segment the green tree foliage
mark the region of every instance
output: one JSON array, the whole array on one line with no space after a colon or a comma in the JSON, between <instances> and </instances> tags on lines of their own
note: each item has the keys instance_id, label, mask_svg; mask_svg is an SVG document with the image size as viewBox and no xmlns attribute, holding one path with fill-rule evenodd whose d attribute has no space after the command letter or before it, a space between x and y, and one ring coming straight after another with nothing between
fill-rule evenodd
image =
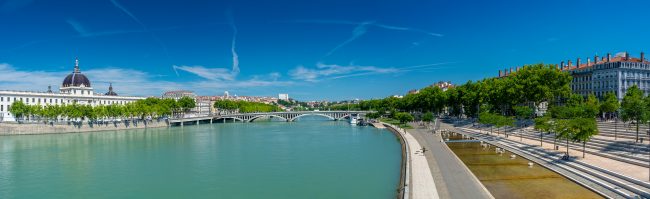
<instances>
[{"instance_id":1,"label":"green tree foliage","mask_svg":"<svg viewBox=\"0 0 650 199\"><path fill-rule=\"evenodd\" d=\"M30 108L21 101L15 101L11 106L10 110L9 110L11 114L12 114L17 118L22 118L24 115L29 114L30 110L29 110Z\"/></svg>"},{"instance_id":2,"label":"green tree foliage","mask_svg":"<svg viewBox=\"0 0 650 199\"><path fill-rule=\"evenodd\" d=\"M61 105L26 105L21 101L17 101L13 103L10 111L18 121L26 117L36 118L39 120L52 121L60 119L75 120L83 120L96 121L102 119L122 119L136 117L144 119L146 117L159 117L170 116L172 113L172 107L178 107L175 100L169 99L148 98L140 100L122 105L123 104L117 104L93 106L76 104L76 103Z\"/></svg>"},{"instance_id":3,"label":"green tree foliage","mask_svg":"<svg viewBox=\"0 0 650 199\"><path fill-rule=\"evenodd\" d=\"M489 78L478 81L470 81L444 91L436 86L431 86L420 89L419 92L407 94L403 98L391 97L380 99L362 101L357 104L336 104L325 108L332 110L373 110L389 112L401 111L406 112L431 112L436 115L446 111L453 116L479 117L480 107L489 107L490 112L511 116L516 115L515 106L537 107L543 102L551 102L569 96L571 78L568 73L557 69L552 65L535 64L524 67L508 76L497 78Z\"/></svg>"},{"instance_id":4,"label":"green tree foliage","mask_svg":"<svg viewBox=\"0 0 650 199\"><path fill-rule=\"evenodd\" d=\"M514 106L513 108L516 116L517 116L518 119L527 119L532 117L534 112L533 109L527 106Z\"/></svg>"},{"instance_id":5,"label":"green tree foliage","mask_svg":"<svg viewBox=\"0 0 650 199\"><path fill-rule=\"evenodd\" d=\"M399 112L395 114L395 119L399 120L400 122L400 123L404 124L406 123L414 120L414 117L409 113L403 112Z\"/></svg>"},{"instance_id":6,"label":"green tree foliage","mask_svg":"<svg viewBox=\"0 0 650 199\"><path fill-rule=\"evenodd\" d=\"M196 104L195 99L185 96L177 100L178 106L183 112L187 112L191 109L196 107Z\"/></svg>"},{"instance_id":7,"label":"green tree foliage","mask_svg":"<svg viewBox=\"0 0 650 199\"><path fill-rule=\"evenodd\" d=\"M604 113L609 113L611 119L611 115L615 112L620 108L620 104L614 92L609 92L605 94L603 103L602 103L600 107L600 111Z\"/></svg>"},{"instance_id":8,"label":"green tree foliage","mask_svg":"<svg viewBox=\"0 0 650 199\"><path fill-rule=\"evenodd\" d=\"M591 138L592 137L598 134L598 130L597 125L595 119L591 118L575 118L570 121L570 125L569 127L574 134L572 138L575 141L582 142L583 152L582 156L585 157L585 148L586 142L590 140Z\"/></svg>"},{"instance_id":9,"label":"green tree foliage","mask_svg":"<svg viewBox=\"0 0 650 199\"><path fill-rule=\"evenodd\" d=\"M623 121L633 121L636 126L636 141L639 142L639 125L648 118L648 113L647 106L643 99L643 92L635 85L634 85L628 89L622 101L621 106L622 111L621 114Z\"/></svg>"},{"instance_id":10,"label":"green tree foliage","mask_svg":"<svg viewBox=\"0 0 650 199\"><path fill-rule=\"evenodd\" d=\"M218 109L228 110L229 111L233 111L237 110L242 113L263 112L275 112L283 110L276 105L257 102L238 101L230 100L217 100L213 106Z\"/></svg>"},{"instance_id":11,"label":"green tree foliage","mask_svg":"<svg viewBox=\"0 0 650 199\"><path fill-rule=\"evenodd\" d=\"M496 125L498 123L498 119L496 114L489 113L488 111L484 111L479 114L479 118L478 119L479 123L485 125L489 125L490 127L490 133L492 133L492 127Z\"/></svg>"},{"instance_id":12,"label":"green tree foliage","mask_svg":"<svg viewBox=\"0 0 650 199\"><path fill-rule=\"evenodd\" d=\"M434 119L434 115L430 112L426 112L422 117L422 121L429 122L433 121Z\"/></svg>"},{"instance_id":13,"label":"green tree foliage","mask_svg":"<svg viewBox=\"0 0 650 199\"><path fill-rule=\"evenodd\" d=\"M534 128L540 132L540 146L543 146L543 133L548 132L552 129L552 121L549 113L546 116L540 117L534 119Z\"/></svg>"}]
</instances>

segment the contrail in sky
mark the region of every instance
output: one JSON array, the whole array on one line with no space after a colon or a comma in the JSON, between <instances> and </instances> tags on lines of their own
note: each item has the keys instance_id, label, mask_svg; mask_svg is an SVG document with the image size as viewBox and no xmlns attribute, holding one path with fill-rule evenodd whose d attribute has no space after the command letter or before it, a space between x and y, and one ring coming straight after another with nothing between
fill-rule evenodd
<instances>
[{"instance_id":1,"label":"contrail in sky","mask_svg":"<svg viewBox=\"0 0 650 199\"><path fill-rule=\"evenodd\" d=\"M306 23L329 24L357 25L356 26L352 33L352 36L343 42L338 45L327 53L324 57L328 57L334 53L339 49L344 46L357 39L365 34L370 26L389 30L406 31L420 33L428 35L434 37L441 37L444 35L437 33L435 33L419 29L409 27L405 27L395 26L378 23L371 21L359 22L340 20L297 20L295 21L291 21L288 23Z\"/></svg>"},{"instance_id":2,"label":"contrail in sky","mask_svg":"<svg viewBox=\"0 0 650 199\"><path fill-rule=\"evenodd\" d=\"M344 46L362 36L367 32L367 26L371 24L373 22L365 22L356 26L355 29L354 29L351 37L342 43L341 43L327 53L324 57L328 57L340 48Z\"/></svg>"},{"instance_id":3,"label":"contrail in sky","mask_svg":"<svg viewBox=\"0 0 650 199\"><path fill-rule=\"evenodd\" d=\"M149 30L145 24L141 22L138 18L127 9L118 2L116 1L118 0L110 0L113 5L122 11L126 14L141 26L145 31L150 33L151 34L153 39L162 47L164 52L167 57L169 57L169 53L167 48L166 46L162 41L154 32L150 31Z\"/></svg>"},{"instance_id":4,"label":"contrail in sky","mask_svg":"<svg viewBox=\"0 0 650 199\"><path fill-rule=\"evenodd\" d=\"M233 31L231 46L232 59L233 59L232 71L235 75L239 73L240 72L239 65L239 60L238 55L236 51L236 39L238 32L236 25L235 27L234 19L232 15L232 11L230 9L226 11L227 18L229 23Z\"/></svg>"}]
</instances>

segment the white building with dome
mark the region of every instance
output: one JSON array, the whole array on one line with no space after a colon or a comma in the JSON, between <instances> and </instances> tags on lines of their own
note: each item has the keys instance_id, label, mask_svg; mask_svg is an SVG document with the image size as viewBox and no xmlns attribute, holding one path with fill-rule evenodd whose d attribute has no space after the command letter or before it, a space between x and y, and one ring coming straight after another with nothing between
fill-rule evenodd
<instances>
[{"instance_id":1,"label":"white building with dome","mask_svg":"<svg viewBox=\"0 0 650 199\"><path fill-rule=\"evenodd\" d=\"M89 79L80 71L78 58L76 59L73 72L65 77L58 93L52 92L51 87L48 87L48 91L44 92L22 91L0 90L0 122L7 121L16 121L10 112L11 104L17 101L21 101L28 105L39 105L43 106L50 105L62 105L76 103L82 105L90 105L94 106L116 104L126 104L137 100L144 99L144 97L119 96L113 89L112 84L109 86L109 90L106 94L95 93Z\"/></svg>"}]
</instances>

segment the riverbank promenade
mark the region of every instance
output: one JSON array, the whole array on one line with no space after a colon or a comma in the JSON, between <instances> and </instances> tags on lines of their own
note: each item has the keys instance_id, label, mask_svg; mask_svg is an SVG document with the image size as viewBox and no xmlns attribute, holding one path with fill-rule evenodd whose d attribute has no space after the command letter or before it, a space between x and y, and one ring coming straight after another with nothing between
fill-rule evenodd
<instances>
[{"instance_id":1,"label":"riverbank promenade","mask_svg":"<svg viewBox=\"0 0 650 199\"><path fill-rule=\"evenodd\" d=\"M417 144L419 148L415 147L410 147L421 151L422 147L425 147L424 155L411 153L415 157L419 157L426 160L427 165L432 178L435 183L435 189L439 198L450 198L454 199L467 198L472 198L476 199L485 198L493 198L489 192L462 162L455 155L446 145L442 140L440 134L435 134L430 130L423 126L412 123L413 129L408 129L407 135L414 140L409 140L409 145L413 145ZM414 166L413 170L417 169Z\"/></svg>"},{"instance_id":2,"label":"riverbank promenade","mask_svg":"<svg viewBox=\"0 0 650 199\"><path fill-rule=\"evenodd\" d=\"M432 174L428 161L422 150L422 147L416 139L409 132L403 131L404 138L408 144L410 154L411 158L411 174L409 186L410 186L412 199L435 199L440 198Z\"/></svg>"}]
</instances>

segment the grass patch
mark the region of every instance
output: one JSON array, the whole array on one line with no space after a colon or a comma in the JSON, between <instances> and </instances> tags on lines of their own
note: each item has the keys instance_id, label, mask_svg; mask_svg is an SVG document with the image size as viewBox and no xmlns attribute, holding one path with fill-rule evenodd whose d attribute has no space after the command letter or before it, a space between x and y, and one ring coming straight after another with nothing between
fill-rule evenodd
<instances>
[{"instance_id":1,"label":"grass patch","mask_svg":"<svg viewBox=\"0 0 650 199\"><path fill-rule=\"evenodd\" d=\"M379 120L383 122L391 124L399 127L405 129L413 129L413 127L407 124L401 124L398 120L391 118L380 118Z\"/></svg>"}]
</instances>

